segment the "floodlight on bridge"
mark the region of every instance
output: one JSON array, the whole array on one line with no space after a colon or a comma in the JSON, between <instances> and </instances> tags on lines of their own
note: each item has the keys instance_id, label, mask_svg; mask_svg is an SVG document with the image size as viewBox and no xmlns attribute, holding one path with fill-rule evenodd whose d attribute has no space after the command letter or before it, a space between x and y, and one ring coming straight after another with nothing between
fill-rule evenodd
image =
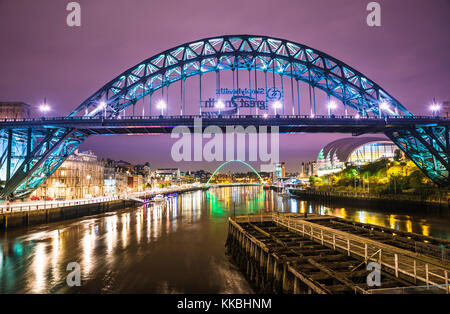
<instances>
[{"instance_id":1,"label":"floodlight on bridge","mask_svg":"<svg viewBox=\"0 0 450 314\"><path fill-rule=\"evenodd\" d=\"M430 109L432 112L434 118L437 114L438 114L441 109L441 107L439 103L435 103L435 102L430 105Z\"/></svg>"},{"instance_id":2,"label":"floodlight on bridge","mask_svg":"<svg viewBox=\"0 0 450 314\"><path fill-rule=\"evenodd\" d=\"M279 101L275 101L272 106L273 106L273 107L275 111L275 115L277 115L277 109L283 108L282 107L282 103Z\"/></svg>"},{"instance_id":3,"label":"floodlight on bridge","mask_svg":"<svg viewBox=\"0 0 450 314\"><path fill-rule=\"evenodd\" d=\"M44 104L42 104L39 108L39 109L43 114L45 118L47 112L49 112L51 108L49 107L51 106L47 105L45 100L44 99Z\"/></svg>"},{"instance_id":4,"label":"floodlight on bridge","mask_svg":"<svg viewBox=\"0 0 450 314\"><path fill-rule=\"evenodd\" d=\"M221 101L223 100L218 100L218 101L215 106L219 111L219 116L221 113L221 109L225 108L225 104Z\"/></svg>"},{"instance_id":5,"label":"floodlight on bridge","mask_svg":"<svg viewBox=\"0 0 450 314\"><path fill-rule=\"evenodd\" d=\"M380 108L383 110L388 110L389 108L389 104L385 101L384 101L380 104Z\"/></svg>"},{"instance_id":6,"label":"floodlight on bridge","mask_svg":"<svg viewBox=\"0 0 450 314\"><path fill-rule=\"evenodd\" d=\"M39 109L40 109L41 112L48 112L50 110L50 106L45 104L43 105L41 105Z\"/></svg>"},{"instance_id":7,"label":"floodlight on bridge","mask_svg":"<svg viewBox=\"0 0 450 314\"><path fill-rule=\"evenodd\" d=\"M164 110L167 106L165 102L162 100L160 100L157 105L157 108L161 110L161 115L165 114L164 113Z\"/></svg>"},{"instance_id":8,"label":"floodlight on bridge","mask_svg":"<svg viewBox=\"0 0 450 314\"><path fill-rule=\"evenodd\" d=\"M328 108L328 115L331 115L332 114L332 110L336 109L337 108L337 104L333 101L329 101L327 106Z\"/></svg>"}]
</instances>

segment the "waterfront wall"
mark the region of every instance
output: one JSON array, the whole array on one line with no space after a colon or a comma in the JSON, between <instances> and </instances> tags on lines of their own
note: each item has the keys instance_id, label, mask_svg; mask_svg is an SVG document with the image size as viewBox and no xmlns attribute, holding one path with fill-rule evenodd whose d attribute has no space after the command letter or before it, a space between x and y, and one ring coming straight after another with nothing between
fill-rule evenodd
<instances>
[{"instance_id":1,"label":"waterfront wall","mask_svg":"<svg viewBox=\"0 0 450 314\"><path fill-rule=\"evenodd\" d=\"M368 207L390 207L394 206L398 209L424 208L437 209L450 209L450 200L443 198L439 200L435 200L431 201L410 199L406 197L390 197L386 196L386 197L374 195L364 194L341 193L323 192L306 190L290 189L291 195L299 197L306 200L316 200L321 202L346 205Z\"/></svg>"},{"instance_id":2,"label":"waterfront wall","mask_svg":"<svg viewBox=\"0 0 450 314\"><path fill-rule=\"evenodd\" d=\"M7 212L0 214L0 230L2 231L20 227L24 227L59 221L97 214L136 206L139 203L133 200L115 200L107 202L88 204L50 208L38 210Z\"/></svg>"}]
</instances>

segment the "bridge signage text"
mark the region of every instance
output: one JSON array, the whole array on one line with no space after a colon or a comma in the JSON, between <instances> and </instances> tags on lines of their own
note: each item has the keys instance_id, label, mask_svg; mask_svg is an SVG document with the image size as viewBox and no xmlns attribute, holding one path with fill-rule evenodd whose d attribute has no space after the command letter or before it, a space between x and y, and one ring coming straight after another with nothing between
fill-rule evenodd
<instances>
[{"instance_id":1,"label":"bridge signage text","mask_svg":"<svg viewBox=\"0 0 450 314\"><path fill-rule=\"evenodd\" d=\"M239 109L252 109L256 108L262 111L267 111L269 108L269 104L276 101L282 101L283 97L282 91L277 88L264 88L250 89L246 88L242 89L241 88L235 89L221 88L216 90L216 98L211 97L204 101L201 107L207 111L202 111L202 115L215 115L219 113L226 114L237 114ZM218 110L217 106L220 99L225 107ZM228 97L228 101L224 99Z\"/></svg>"}]
</instances>

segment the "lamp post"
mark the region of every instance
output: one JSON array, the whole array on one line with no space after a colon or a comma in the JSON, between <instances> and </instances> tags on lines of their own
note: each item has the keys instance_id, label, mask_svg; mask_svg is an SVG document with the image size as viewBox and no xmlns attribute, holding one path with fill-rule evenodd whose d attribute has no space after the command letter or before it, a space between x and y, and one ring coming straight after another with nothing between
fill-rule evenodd
<instances>
[{"instance_id":1,"label":"lamp post","mask_svg":"<svg viewBox=\"0 0 450 314\"><path fill-rule=\"evenodd\" d=\"M331 116L332 114L332 110L333 110L337 108L337 104L333 101L329 101L328 104L328 115Z\"/></svg>"},{"instance_id":2,"label":"lamp post","mask_svg":"<svg viewBox=\"0 0 450 314\"><path fill-rule=\"evenodd\" d=\"M90 191L91 179L90 181L91 177L92 176L88 175L86 177L88 181L88 194L92 196L91 192Z\"/></svg>"},{"instance_id":3,"label":"lamp post","mask_svg":"<svg viewBox=\"0 0 450 314\"><path fill-rule=\"evenodd\" d=\"M432 112L433 117L435 117L439 116L439 112L441 108L440 104L439 104L435 102L434 102L430 105L430 109Z\"/></svg>"},{"instance_id":4,"label":"lamp post","mask_svg":"<svg viewBox=\"0 0 450 314\"><path fill-rule=\"evenodd\" d=\"M162 100L160 100L157 105L157 108L161 110L161 116L165 115L164 114L164 110L167 106L165 102Z\"/></svg>"},{"instance_id":5,"label":"lamp post","mask_svg":"<svg viewBox=\"0 0 450 314\"><path fill-rule=\"evenodd\" d=\"M379 105L379 115L380 119L382 116L382 112L385 111L389 110L389 105L387 101L382 101Z\"/></svg>"},{"instance_id":6,"label":"lamp post","mask_svg":"<svg viewBox=\"0 0 450 314\"><path fill-rule=\"evenodd\" d=\"M105 102L103 101L102 101L99 106L100 111L101 110L103 109L103 117L106 118L106 107L107 107Z\"/></svg>"},{"instance_id":7,"label":"lamp post","mask_svg":"<svg viewBox=\"0 0 450 314\"><path fill-rule=\"evenodd\" d=\"M224 103L220 100L219 99L215 106L219 111L219 116L221 113L221 109L225 108L225 107Z\"/></svg>"},{"instance_id":8,"label":"lamp post","mask_svg":"<svg viewBox=\"0 0 450 314\"><path fill-rule=\"evenodd\" d=\"M277 109L283 108L282 107L282 105L280 101L275 101L277 102L274 102L272 106L273 106L275 113L276 116L277 114Z\"/></svg>"},{"instance_id":9,"label":"lamp post","mask_svg":"<svg viewBox=\"0 0 450 314\"><path fill-rule=\"evenodd\" d=\"M46 98L44 98L44 102L41 106L40 104L39 110L43 113L45 119L46 115L46 114L49 110L50 112L50 107L46 102Z\"/></svg>"}]
</instances>

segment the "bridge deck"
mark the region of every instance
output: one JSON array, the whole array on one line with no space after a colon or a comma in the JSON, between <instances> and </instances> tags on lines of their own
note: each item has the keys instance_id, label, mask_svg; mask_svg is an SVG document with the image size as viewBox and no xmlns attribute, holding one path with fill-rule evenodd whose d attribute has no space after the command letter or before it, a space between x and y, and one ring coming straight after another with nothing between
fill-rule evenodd
<instances>
[{"instance_id":1,"label":"bridge deck","mask_svg":"<svg viewBox=\"0 0 450 314\"><path fill-rule=\"evenodd\" d=\"M33 128L40 129L60 127L77 129L88 135L150 134L170 133L175 126L187 126L192 133L197 122L202 118L200 129L213 125L222 128L240 126L255 126L259 132L259 127L278 126L280 133L352 133L356 135L367 133L380 133L420 125L450 125L450 119L429 117L409 117L405 116L378 118L358 118L351 116L314 116L296 115L270 116L264 117L259 115L205 116L188 116L141 116L114 118L84 117L34 119L8 119L0 120L0 128L7 129Z\"/></svg>"}]
</instances>

